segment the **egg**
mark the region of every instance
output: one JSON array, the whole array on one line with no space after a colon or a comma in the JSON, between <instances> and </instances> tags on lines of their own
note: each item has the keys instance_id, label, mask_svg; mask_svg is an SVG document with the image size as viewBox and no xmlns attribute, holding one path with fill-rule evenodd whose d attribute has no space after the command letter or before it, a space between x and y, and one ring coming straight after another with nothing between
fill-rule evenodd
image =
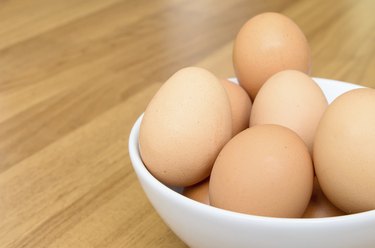
<instances>
[{"instance_id":1,"label":"egg","mask_svg":"<svg viewBox=\"0 0 375 248\"><path fill-rule=\"evenodd\" d=\"M193 200L209 205L209 178L208 178L201 182L200 182L197 184L187 187L185 187L183 191L183 195Z\"/></svg>"},{"instance_id":2,"label":"egg","mask_svg":"<svg viewBox=\"0 0 375 248\"><path fill-rule=\"evenodd\" d=\"M162 86L152 99L146 108L140 128L139 137L140 153L143 161L149 171L159 180L167 185L180 186L189 186L199 182L208 177L216 157L226 142L231 138L232 130L232 124L230 104L225 90L217 78L210 72L201 68L189 67L180 70L170 77Z\"/></svg>"},{"instance_id":3,"label":"egg","mask_svg":"<svg viewBox=\"0 0 375 248\"><path fill-rule=\"evenodd\" d=\"M314 218L331 217L344 215L345 213L336 207L326 198L319 185L319 183L316 177L314 179L313 190L311 198L309 204L306 209L305 212L302 217L305 218Z\"/></svg>"},{"instance_id":4,"label":"egg","mask_svg":"<svg viewBox=\"0 0 375 248\"><path fill-rule=\"evenodd\" d=\"M231 107L232 119L232 136L234 136L245 129L249 127L249 121L251 110L252 103L249 97L244 89L238 85L225 79L222 79L221 82L225 89L228 95Z\"/></svg>"},{"instance_id":5,"label":"egg","mask_svg":"<svg viewBox=\"0 0 375 248\"><path fill-rule=\"evenodd\" d=\"M297 70L309 74L311 66L311 60L310 49L306 38L298 26L289 18L281 14L275 13L262 13L252 18L242 26L234 42L233 55L233 59L234 69L241 86L247 90L253 101L261 87L270 76L282 70L291 69Z\"/></svg>"},{"instance_id":6,"label":"egg","mask_svg":"<svg viewBox=\"0 0 375 248\"><path fill-rule=\"evenodd\" d=\"M323 116L318 126L314 143L313 156L315 167L315 171L322 189L327 198L336 206L347 213L355 213L375 209L375 90L368 88L351 90L336 98L329 106Z\"/></svg>"},{"instance_id":7,"label":"egg","mask_svg":"<svg viewBox=\"0 0 375 248\"><path fill-rule=\"evenodd\" d=\"M217 207L237 212L256 215L278 217L301 217L305 210L311 196L313 184L313 168L310 155L306 146L299 136L289 129L278 125L259 125L244 130L229 141L220 152L212 170L209 185L209 192L210 204Z\"/></svg>"},{"instance_id":8,"label":"egg","mask_svg":"<svg viewBox=\"0 0 375 248\"><path fill-rule=\"evenodd\" d=\"M289 128L296 132L303 140L311 152L317 126L322 116L328 105L325 95L317 84L307 75L301 72L294 70L286 70L277 73L267 80L260 90L253 104L250 120L250 126L262 124L278 124Z\"/></svg>"}]
</instances>

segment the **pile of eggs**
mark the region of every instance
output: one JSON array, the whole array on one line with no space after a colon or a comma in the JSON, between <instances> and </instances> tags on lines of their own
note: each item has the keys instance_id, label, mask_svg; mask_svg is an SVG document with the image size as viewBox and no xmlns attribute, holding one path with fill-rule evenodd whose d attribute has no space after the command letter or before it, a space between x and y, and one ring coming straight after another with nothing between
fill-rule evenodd
<instances>
[{"instance_id":1,"label":"pile of eggs","mask_svg":"<svg viewBox=\"0 0 375 248\"><path fill-rule=\"evenodd\" d=\"M234 43L233 62L239 85L217 77L205 69L193 67L183 68L170 77L151 100L144 114L139 133L140 154L146 167L155 177L166 185L184 187L184 196L220 208L242 213L276 217L322 217L342 215L375 209L375 90L367 88L352 90L340 96L329 106L321 89L309 75L311 67L311 58L309 45L303 33L295 23L287 17L276 13L263 13L252 18L241 28Z\"/></svg>"}]
</instances>

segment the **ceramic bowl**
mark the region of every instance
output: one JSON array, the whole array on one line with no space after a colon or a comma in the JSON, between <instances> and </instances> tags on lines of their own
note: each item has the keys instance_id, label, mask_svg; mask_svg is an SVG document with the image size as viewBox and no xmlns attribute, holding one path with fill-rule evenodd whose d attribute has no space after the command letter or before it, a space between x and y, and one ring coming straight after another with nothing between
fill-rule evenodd
<instances>
[{"instance_id":1,"label":"ceramic bowl","mask_svg":"<svg viewBox=\"0 0 375 248\"><path fill-rule=\"evenodd\" d=\"M314 247L345 248L350 247L375 248L375 210L361 213L342 216L310 219L294 218L282 218L266 217L237 213L202 204L185 197L179 193L181 189L168 187L151 175L142 162L139 151L138 137L140 124L142 120L141 115L132 128L129 140L129 151L132 164L145 193L155 209L164 221L182 241L191 247L202 248L230 248L251 247L260 248L285 247L289 248ZM357 85L326 79L315 78L315 80L323 90L329 102L333 101L336 97L349 90L361 87Z\"/></svg>"}]
</instances>

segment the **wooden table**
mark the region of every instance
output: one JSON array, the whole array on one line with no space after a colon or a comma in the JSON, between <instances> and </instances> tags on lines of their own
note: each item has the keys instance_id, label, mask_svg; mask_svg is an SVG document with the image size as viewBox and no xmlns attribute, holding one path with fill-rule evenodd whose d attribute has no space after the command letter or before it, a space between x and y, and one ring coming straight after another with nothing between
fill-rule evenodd
<instances>
[{"instance_id":1,"label":"wooden table","mask_svg":"<svg viewBox=\"0 0 375 248\"><path fill-rule=\"evenodd\" d=\"M127 146L129 131L136 118L142 113L150 99L164 81L179 68L192 65L208 68L219 77L234 76L231 61L232 42L241 25L250 17L263 11L277 11L292 17L305 33L312 47L313 59L313 76L335 79L375 87L375 0L324 1L255 1L236 0L232 1L144 0L96 0L86 1L10 0L0 2L0 247L185 247L182 243L161 220L146 199L130 164Z\"/></svg>"}]
</instances>

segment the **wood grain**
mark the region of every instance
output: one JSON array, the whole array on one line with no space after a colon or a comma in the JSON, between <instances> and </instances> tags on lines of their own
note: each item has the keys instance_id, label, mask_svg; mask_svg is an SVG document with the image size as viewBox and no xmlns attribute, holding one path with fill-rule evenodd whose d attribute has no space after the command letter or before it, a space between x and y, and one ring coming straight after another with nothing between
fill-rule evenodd
<instances>
[{"instance_id":1,"label":"wood grain","mask_svg":"<svg viewBox=\"0 0 375 248\"><path fill-rule=\"evenodd\" d=\"M254 0L214 1L162 0L158 1L132 0L85 1L9 0L0 2L0 244L3 248L30 247L179 247L185 246L160 219L147 200L131 167L127 150L127 141L130 129L135 120L144 110L148 102L163 82L179 68L192 65L205 67L220 77L234 77L231 60L232 40L243 23L255 14L266 11L278 11L291 17L304 31L312 48L314 76L335 79L375 87L375 2L371 0L322 1L267 1Z\"/></svg>"}]
</instances>

